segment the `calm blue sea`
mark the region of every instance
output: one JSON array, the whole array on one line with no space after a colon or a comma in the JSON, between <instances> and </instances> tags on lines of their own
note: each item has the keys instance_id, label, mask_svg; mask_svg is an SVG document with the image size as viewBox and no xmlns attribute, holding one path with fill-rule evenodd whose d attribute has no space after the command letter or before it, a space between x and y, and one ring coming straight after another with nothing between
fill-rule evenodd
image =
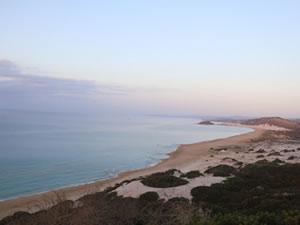
<instances>
[{"instance_id":1,"label":"calm blue sea","mask_svg":"<svg viewBox=\"0 0 300 225\"><path fill-rule=\"evenodd\" d=\"M214 126L203 126L197 125L198 119L161 117L115 116L110 117L104 116L56 113L40 113L0 111L0 200L38 193L72 185L80 184L113 177L121 171L136 169L150 166L156 163L168 153L175 150L177 145L185 143L190 143L227 137L238 134L249 132L250 129L245 128Z\"/></svg>"}]
</instances>

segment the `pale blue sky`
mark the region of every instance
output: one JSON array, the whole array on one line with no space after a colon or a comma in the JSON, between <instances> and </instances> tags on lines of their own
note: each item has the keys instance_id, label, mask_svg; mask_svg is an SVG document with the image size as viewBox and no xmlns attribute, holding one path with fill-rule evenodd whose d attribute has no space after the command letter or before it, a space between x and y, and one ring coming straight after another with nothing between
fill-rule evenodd
<instances>
[{"instance_id":1,"label":"pale blue sky","mask_svg":"<svg viewBox=\"0 0 300 225\"><path fill-rule=\"evenodd\" d=\"M300 115L300 106L297 102L300 98L300 1L178 1L174 0L166 1L82 1L0 0L0 58L14 63L22 73L58 79L76 79L96 81L100 85L119 86L130 91L123 98L106 99L107 102L114 102L118 107L123 104L128 108L145 111L164 112L245 115L272 115L295 116Z\"/></svg>"}]
</instances>

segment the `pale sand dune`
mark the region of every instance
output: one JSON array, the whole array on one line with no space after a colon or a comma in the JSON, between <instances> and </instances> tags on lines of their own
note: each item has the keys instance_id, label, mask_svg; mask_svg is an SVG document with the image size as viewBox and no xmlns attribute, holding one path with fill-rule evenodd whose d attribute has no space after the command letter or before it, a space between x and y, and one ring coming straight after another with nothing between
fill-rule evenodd
<instances>
[{"instance_id":1,"label":"pale sand dune","mask_svg":"<svg viewBox=\"0 0 300 225\"><path fill-rule=\"evenodd\" d=\"M247 144L231 146L225 148L211 149L211 154L200 158L197 161L193 162L181 169L183 173L194 170L197 170L206 175L192 179L188 179L189 183L185 185L172 188L154 188L143 185L140 181L136 181L124 184L115 190L118 195L126 197L137 197L146 192L153 191L158 193L161 199L168 199L176 197L183 197L188 199L192 199L191 191L194 187L201 186L209 186L213 184L222 182L226 178L220 177L215 177L204 173L209 167L224 164L238 168L242 165L243 166L265 159L269 161L278 160L289 163L300 163L300 141L293 141L285 139L274 139L271 141L267 140L260 142L255 142ZM175 173L175 176L179 177L181 173Z\"/></svg>"},{"instance_id":2,"label":"pale sand dune","mask_svg":"<svg viewBox=\"0 0 300 225\"><path fill-rule=\"evenodd\" d=\"M119 196L138 198L140 195L146 192L153 191L158 193L161 199L168 199L176 197L183 197L188 199L192 199L191 192L190 194L191 189L197 186L210 186L211 184L223 182L222 181L226 179L222 177L214 177L210 175L206 175L208 176L199 177L194 179L190 179L188 184L181 186L170 188L156 188L148 187L144 185L139 181L134 181L128 184L123 185L117 189L116 190Z\"/></svg>"},{"instance_id":3,"label":"pale sand dune","mask_svg":"<svg viewBox=\"0 0 300 225\"><path fill-rule=\"evenodd\" d=\"M56 193L50 192L9 200L0 202L0 219L17 211L28 211L32 212L40 210L41 206L50 206L52 201L56 198L56 194L64 195L66 199L76 200L77 199L88 193L92 193L103 190L107 187L123 181L151 174L156 172L163 171L173 168L179 169L183 171L187 171L198 165L203 163L202 158L213 154L210 149L236 145L243 145L248 144L254 139L262 136L264 129L254 127L255 131L249 133L218 140L208 141L192 144L181 145L173 152L169 154L169 158L163 160L154 167L142 169L134 171L130 171L119 174L116 178L96 182L57 190Z\"/></svg>"}]
</instances>

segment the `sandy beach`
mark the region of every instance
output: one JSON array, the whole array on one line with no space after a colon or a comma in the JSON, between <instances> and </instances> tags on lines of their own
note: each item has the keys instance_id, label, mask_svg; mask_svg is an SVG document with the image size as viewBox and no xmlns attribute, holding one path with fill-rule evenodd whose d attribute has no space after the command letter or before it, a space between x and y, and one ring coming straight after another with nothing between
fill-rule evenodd
<instances>
[{"instance_id":1,"label":"sandy beach","mask_svg":"<svg viewBox=\"0 0 300 225\"><path fill-rule=\"evenodd\" d=\"M8 200L0 202L0 219L17 211L25 211L34 212L40 210L41 208L45 208L54 203L58 196L66 199L75 200L86 194L104 190L106 188L120 182L142 176L148 175L156 172L163 171L174 168L184 171L189 171L203 163L203 159L208 156L215 153L211 151L211 149L224 148L229 146L238 145L240 146L249 143L253 140L263 135L265 129L258 127L250 127L255 130L252 132L227 138L191 144L180 145L175 151L168 154L169 158L163 160L154 167L120 173L116 178L109 179L92 183L65 188L50 192ZM231 126L233 124L226 124Z\"/></svg>"}]
</instances>

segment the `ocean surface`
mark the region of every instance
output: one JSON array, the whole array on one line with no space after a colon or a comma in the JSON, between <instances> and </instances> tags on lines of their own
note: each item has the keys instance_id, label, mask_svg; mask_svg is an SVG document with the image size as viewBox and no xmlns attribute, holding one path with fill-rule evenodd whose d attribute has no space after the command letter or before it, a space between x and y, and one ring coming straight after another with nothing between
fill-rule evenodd
<instances>
[{"instance_id":1,"label":"ocean surface","mask_svg":"<svg viewBox=\"0 0 300 225\"><path fill-rule=\"evenodd\" d=\"M166 153L174 151L179 144L190 143L227 137L252 131L246 128L215 126L198 126L199 119L150 116L109 116L57 113L48 113L5 111L0 111L0 200L8 199L47 191L69 186L110 178L122 171L148 167L157 163L161 159L166 157Z\"/></svg>"}]
</instances>

